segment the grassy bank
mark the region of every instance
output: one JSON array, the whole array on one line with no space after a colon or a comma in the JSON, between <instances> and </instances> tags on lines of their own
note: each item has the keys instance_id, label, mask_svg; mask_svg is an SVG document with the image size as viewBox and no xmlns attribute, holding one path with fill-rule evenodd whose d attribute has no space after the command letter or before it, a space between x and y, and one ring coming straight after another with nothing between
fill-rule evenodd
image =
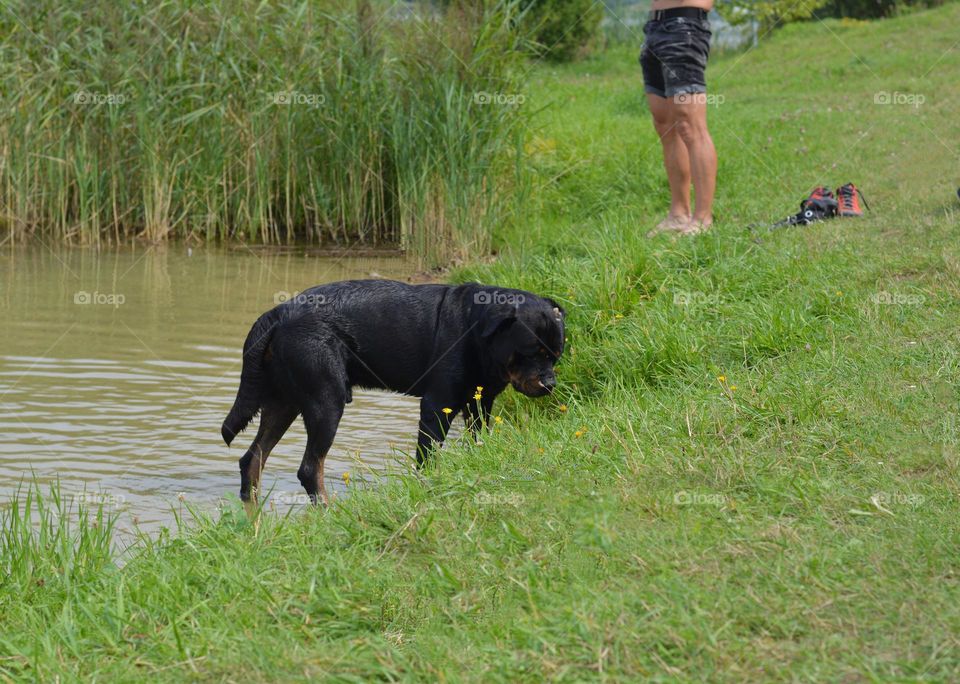
<instances>
[{"instance_id":1,"label":"grassy bank","mask_svg":"<svg viewBox=\"0 0 960 684\"><path fill-rule=\"evenodd\" d=\"M491 226L502 222L513 208L516 134L523 107L489 105L483 95L516 92L518 36L509 28L515 12L510 3L489 3L484 10L454 5L442 15L429 7L364 0L347 4L314 0L263 3L250 0L144 3L111 0L41 1L6 7L0 14L0 155L0 239L30 237L78 243L118 242L137 236L156 241L172 237L282 243L298 240L370 244L399 243L431 262L488 250Z\"/></svg>"},{"instance_id":2,"label":"grassy bank","mask_svg":"<svg viewBox=\"0 0 960 684\"><path fill-rule=\"evenodd\" d=\"M632 52L609 53L573 67L536 69L527 101L553 102L527 146L542 183L526 229L500 233L501 260L456 274L549 293L568 309L570 341L558 396L538 402L509 395L497 407L502 420L481 445L450 445L421 477L402 475L374 489L358 484L333 507L281 520L267 518L256 536L237 509L193 523L189 534L148 542L118 570L97 537L76 546L27 538L7 519L1 541L0 675L12 679L303 679L331 674L342 679L528 680L557 679L945 681L960 677L958 555L958 384L960 380L956 179L960 50L955 47L959 5L874 24L817 23L792 27L749 53L725 57L709 67L714 93L725 97L709 114L721 158L718 222L712 233L686 240L641 237L666 207L665 183ZM868 216L753 237L744 226L785 215L814 183L861 184L873 209ZM925 96L922 104L883 104L883 92Z\"/></svg>"}]
</instances>

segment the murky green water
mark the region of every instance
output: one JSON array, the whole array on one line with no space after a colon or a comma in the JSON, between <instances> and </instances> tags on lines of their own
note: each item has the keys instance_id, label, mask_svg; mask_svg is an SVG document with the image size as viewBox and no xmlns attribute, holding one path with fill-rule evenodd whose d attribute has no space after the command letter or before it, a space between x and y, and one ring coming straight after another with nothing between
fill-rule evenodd
<instances>
[{"instance_id":1,"label":"murky green water","mask_svg":"<svg viewBox=\"0 0 960 684\"><path fill-rule=\"evenodd\" d=\"M254 319L284 296L317 284L347 278L386 277L405 278L413 267L399 258L338 258L193 247L137 247L105 252L34 247L0 250L0 497L5 501L23 480L60 481L62 491L75 499L103 500L120 511L120 527L150 529L169 522L180 499L210 510L239 487L238 460L255 433L255 424L228 449L220 440L220 425L233 400L239 382L242 343ZM327 490L344 490L343 472L358 477L393 466L416 446L417 400L389 393L357 391L346 411L326 465ZM277 507L299 505L305 497L295 475L307 440L302 425L297 421L271 456L262 481Z\"/></svg>"}]
</instances>

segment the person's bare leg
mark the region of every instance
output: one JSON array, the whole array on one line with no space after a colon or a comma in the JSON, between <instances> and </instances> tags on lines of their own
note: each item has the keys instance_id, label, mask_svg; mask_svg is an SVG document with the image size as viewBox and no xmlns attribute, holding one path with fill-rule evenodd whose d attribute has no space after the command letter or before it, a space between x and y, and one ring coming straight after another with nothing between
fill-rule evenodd
<instances>
[{"instance_id":1,"label":"person's bare leg","mask_svg":"<svg viewBox=\"0 0 960 684\"><path fill-rule=\"evenodd\" d=\"M706 94L699 94L695 97L673 98L668 105L676 125L677 134L683 142L689 155L690 172L695 194L695 204L690 226L698 230L708 227L712 222L712 208L716 184L717 158L715 147L707 127L706 106Z\"/></svg>"},{"instance_id":2,"label":"person's bare leg","mask_svg":"<svg viewBox=\"0 0 960 684\"><path fill-rule=\"evenodd\" d=\"M660 138L663 150L664 163L671 191L671 204L667 219L660 225L664 228L672 227L664 224L673 223L678 225L686 223L690 217L690 195L691 173L688 151L677 129L677 123L674 118L672 100L648 93L647 98L657 134Z\"/></svg>"}]
</instances>

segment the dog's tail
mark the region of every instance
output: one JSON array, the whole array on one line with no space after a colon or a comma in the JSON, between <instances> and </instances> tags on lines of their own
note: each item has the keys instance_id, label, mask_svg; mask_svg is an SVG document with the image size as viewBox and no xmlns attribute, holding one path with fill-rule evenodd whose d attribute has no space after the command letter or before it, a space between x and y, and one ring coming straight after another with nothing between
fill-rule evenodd
<instances>
[{"instance_id":1,"label":"dog's tail","mask_svg":"<svg viewBox=\"0 0 960 684\"><path fill-rule=\"evenodd\" d=\"M280 320L273 310L264 314L254 323L244 343L240 386L234 403L222 425L221 432L224 442L229 446L234 438L245 428L261 407L265 386L267 379L263 368L264 356Z\"/></svg>"}]
</instances>

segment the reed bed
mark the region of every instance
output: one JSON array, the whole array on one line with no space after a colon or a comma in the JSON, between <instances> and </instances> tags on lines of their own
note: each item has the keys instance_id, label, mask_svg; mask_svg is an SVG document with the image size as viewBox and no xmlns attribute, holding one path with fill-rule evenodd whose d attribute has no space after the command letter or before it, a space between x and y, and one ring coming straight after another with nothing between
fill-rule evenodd
<instances>
[{"instance_id":1,"label":"reed bed","mask_svg":"<svg viewBox=\"0 0 960 684\"><path fill-rule=\"evenodd\" d=\"M5 5L0 17L0 240L40 238L93 245L143 238L151 241L184 238L273 244L299 242L377 245L398 244L433 262L488 250L492 226L508 219L516 201L517 148L526 109L513 98L487 96L519 92L522 38L515 30L515 7L508 2L454 5L441 12L427 6L359 1L349 4L312 0L263 3L252 0L170 0L148 3L125 0L33 0Z\"/></svg>"}]
</instances>

